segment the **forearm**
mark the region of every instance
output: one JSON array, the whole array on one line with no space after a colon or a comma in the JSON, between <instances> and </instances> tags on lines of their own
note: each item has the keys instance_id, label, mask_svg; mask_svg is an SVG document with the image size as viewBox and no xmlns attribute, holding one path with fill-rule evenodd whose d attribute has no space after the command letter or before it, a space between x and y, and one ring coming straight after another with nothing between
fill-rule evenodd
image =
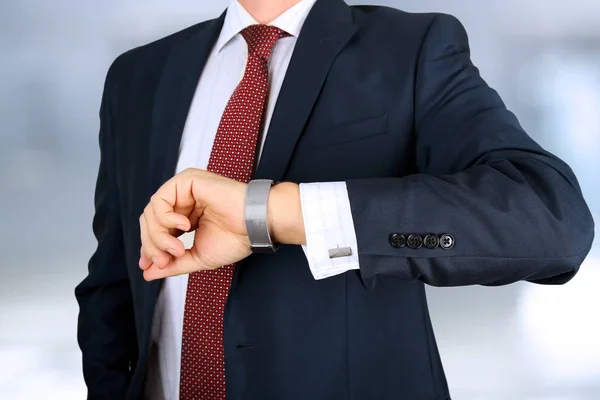
<instances>
[{"instance_id":1,"label":"forearm","mask_svg":"<svg viewBox=\"0 0 600 400\"><path fill-rule=\"evenodd\" d=\"M75 296L80 307L78 319L77 337L82 353L83 373L88 389L88 399L124 398L131 378L131 364L137 361L137 348L133 303L125 257L121 215L116 184L114 131L112 110L115 86L110 77L114 64L107 76L100 112L100 130L99 135L100 163L95 192L95 212L93 222L93 233L97 240L98 245L88 264L88 275L75 289Z\"/></svg>"},{"instance_id":2,"label":"forearm","mask_svg":"<svg viewBox=\"0 0 600 400\"><path fill-rule=\"evenodd\" d=\"M105 163L102 163L96 193L96 212L93 225L98 244L97 249L89 261L89 274L75 289L75 295L79 305L77 336L82 353L83 373L89 392L89 398L105 398L120 391L126 391L131 377L130 364L137 360L137 347L132 295L126 266L121 225L117 206L112 196L107 196L107 192L114 193L114 188L108 184ZM112 398L122 398L116 395Z\"/></svg>"},{"instance_id":3,"label":"forearm","mask_svg":"<svg viewBox=\"0 0 600 400\"><path fill-rule=\"evenodd\" d=\"M114 197L109 195L117 192L109 182L105 162L107 153L104 152L96 192L96 213L94 217L93 230L98 242L97 249L89 261L87 277L75 288L75 296L80 308L78 317L77 338L82 352L83 372L88 389L89 398L108 398L115 394L113 398L123 398L114 393L127 390L131 376L130 364L137 361L137 345L132 296L125 258L123 242L123 234L117 205Z\"/></svg>"},{"instance_id":4,"label":"forearm","mask_svg":"<svg viewBox=\"0 0 600 400\"><path fill-rule=\"evenodd\" d=\"M77 298L80 305L80 311L78 327L78 340L82 353L82 360L83 374L88 390L88 398L92 399L111 398L124 398L129 386L132 374L130 367L137 359L137 346L131 300L125 299L125 291L130 289L116 285L97 287L88 286L89 279L77 287Z\"/></svg>"}]
</instances>

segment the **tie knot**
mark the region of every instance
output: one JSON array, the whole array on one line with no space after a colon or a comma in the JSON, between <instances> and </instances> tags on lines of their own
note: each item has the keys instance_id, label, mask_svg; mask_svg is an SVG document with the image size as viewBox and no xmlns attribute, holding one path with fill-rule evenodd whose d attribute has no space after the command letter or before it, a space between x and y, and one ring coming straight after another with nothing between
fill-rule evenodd
<instances>
[{"instance_id":1,"label":"tie knot","mask_svg":"<svg viewBox=\"0 0 600 400\"><path fill-rule=\"evenodd\" d=\"M246 27L241 33L247 43L249 54L259 56L265 60L268 60L271 52L278 39L289 36L290 34L274 26L256 24Z\"/></svg>"}]
</instances>

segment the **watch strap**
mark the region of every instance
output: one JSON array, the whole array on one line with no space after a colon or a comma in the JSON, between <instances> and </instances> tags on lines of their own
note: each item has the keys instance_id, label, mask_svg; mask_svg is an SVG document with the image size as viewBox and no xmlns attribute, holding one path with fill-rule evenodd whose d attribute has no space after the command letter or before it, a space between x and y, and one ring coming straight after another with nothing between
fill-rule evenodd
<instances>
[{"instance_id":1,"label":"watch strap","mask_svg":"<svg viewBox=\"0 0 600 400\"><path fill-rule=\"evenodd\" d=\"M245 202L245 216L246 228L250 243L250 247L253 253L268 253L276 251L277 247L272 241L268 230L267 217L268 196L271 188L274 183L272 180L260 179L252 180L248 183Z\"/></svg>"}]
</instances>

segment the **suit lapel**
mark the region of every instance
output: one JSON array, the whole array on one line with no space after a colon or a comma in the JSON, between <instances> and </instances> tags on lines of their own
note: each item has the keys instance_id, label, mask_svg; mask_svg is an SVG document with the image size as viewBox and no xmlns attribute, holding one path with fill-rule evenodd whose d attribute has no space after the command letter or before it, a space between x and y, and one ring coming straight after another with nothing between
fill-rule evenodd
<instances>
[{"instance_id":1,"label":"suit lapel","mask_svg":"<svg viewBox=\"0 0 600 400\"><path fill-rule=\"evenodd\" d=\"M225 12L217 19L206 23L184 41L174 46L167 58L156 92L152 115L152 126L150 134L149 166L148 171L146 200L150 198L160 186L174 175L178 159L179 148L184 127L200 76L214 44L218 38L225 16ZM145 284L144 330L146 338L150 338L151 324L161 281L153 281Z\"/></svg>"},{"instance_id":2,"label":"suit lapel","mask_svg":"<svg viewBox=\"0 0 600 400\"><path fill-rule=\"evenodd\" d=\"M152 127L150 149L150 164L148 180L148 198L167 180L171 178L175 172L181 139L184 127L200 76L213 46L218 37L224 18L224 13L220 18L212 21L206 25L198 32L174 48L168 57L157 89L152 116Z\"/></svg>"},{"instance_id":3,"label":"suit lapel","mask_svg":"<svg viewBox=\"0 0 600 400\"><path fill-rule=\"evenodd\" d=\"M342 0L318 0L306 19L299 37L278 98L267 134L267 137L256 174L256 178L267 178L277 180L283 180L296 144L307 121L320 92L332 63L339 52L356 31L352 18L350 7Z\"/></svg>"}]
</instances>

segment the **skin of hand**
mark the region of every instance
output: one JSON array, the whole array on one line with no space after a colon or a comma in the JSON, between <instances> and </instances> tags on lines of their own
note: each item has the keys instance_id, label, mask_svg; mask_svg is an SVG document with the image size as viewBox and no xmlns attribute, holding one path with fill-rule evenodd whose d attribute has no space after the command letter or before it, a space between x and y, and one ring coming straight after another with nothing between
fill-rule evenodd
<instances>
[{"instance_id":1,"label":"skin of hand","mask_svg":"<svg viewBox=\"0 0 600 400\"><path fill-rule=\"evenodd\" d=\"M251 254L245 223L245 199L247 184L203 170L191 168L181 172L164 184L152 197L139 219L142 245L139 264L147 281L204 270L210 270L238 262ZM286 244L305 244L305 236L300 199L299 186L293 183L285 182L272 187L269 195L267 216L270 234L275 242ZM185 250L183 243L178 239L182 232L195 231L193 248Z\"/></svg>"}]
</instances>

